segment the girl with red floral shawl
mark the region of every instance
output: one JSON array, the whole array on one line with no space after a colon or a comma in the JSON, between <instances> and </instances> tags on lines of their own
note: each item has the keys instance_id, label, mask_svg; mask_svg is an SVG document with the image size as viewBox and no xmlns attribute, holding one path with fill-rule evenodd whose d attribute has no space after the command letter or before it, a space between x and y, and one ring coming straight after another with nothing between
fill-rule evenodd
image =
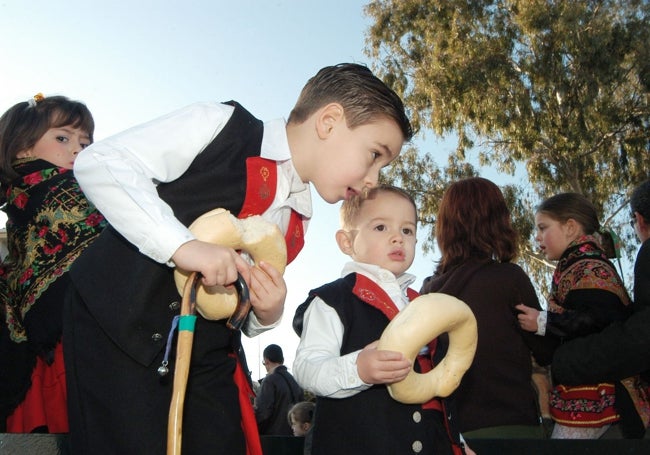
<instances>
[{"instance_id":1,"label":"girl with red floral shawl","mask_svg":"<svg viewBox=\"0 0 650 455\"><path fill-rule=\"evenodd\" d=\"M537 230L536 240L548 260L558 261L553 275L548 310L542 312L519 305L519 321L523 329L542 335L553 336L565 341L600 331L612 322L625 320L631 312L631 301L619 275L607 257L616 257L612 235L601 230L595 207L585 196L575 193L562 193L545 200L538 208L535 218ZM634 400L634 390L626 390L626 381L620 383L605 383L571 386L555 384L550 397L551 413L556 423L551 437L558 439L596 439L601 437L613 423L619 422L625 425L628 418L638 418L630 399Z\"/></svg>"},{"instance_id":2,"label":"girl with red floral shawl","mask_svg":"<svg viewBox=\"0 0 650 455\"><path fill-rule=\"evenodd\" d=\"M91 114L85 105L62 96L44 97L40 94L28 101L16 104L0 118L0 203L7 216L8 254L0 266L0 431L15 433L45 432L63 433L68 431L65 375L61 342L63 301L68 279L67 271L79 254L99 233L105 225L104 218L83 195L72 172L73 163L78 153L93 141L94 122Z\"/></svg>"}]
</instances>

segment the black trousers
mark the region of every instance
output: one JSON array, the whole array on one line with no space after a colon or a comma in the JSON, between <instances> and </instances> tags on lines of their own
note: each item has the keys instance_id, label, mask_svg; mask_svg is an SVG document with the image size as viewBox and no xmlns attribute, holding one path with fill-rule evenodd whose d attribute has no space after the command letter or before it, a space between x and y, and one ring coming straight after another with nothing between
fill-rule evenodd
<instances>
[{"instance_id":1,"label":"black trousers","mask_svg":"<svg viewBox=\"0 0 650 455\"><path fill-rule=\"evenodd\" d=\"M170 374L161 378L156 372L164 354L163 350L151 365L138 363L115 344L94 318L72 284L67 292L64 308L64 330L63 341L68 392L71 452L76 454L162 455L166 453L167 425L172 391L175 349L170 354ZM245 442L242 430L237 386L232 382L236 361L229 354L233 348L217 341L223 339L222 324L204 320L199 315L196 325L190 372L185 400L182 442L183 455L216 454L232 455L245 454Z\"/></svg>"}]
</instances>

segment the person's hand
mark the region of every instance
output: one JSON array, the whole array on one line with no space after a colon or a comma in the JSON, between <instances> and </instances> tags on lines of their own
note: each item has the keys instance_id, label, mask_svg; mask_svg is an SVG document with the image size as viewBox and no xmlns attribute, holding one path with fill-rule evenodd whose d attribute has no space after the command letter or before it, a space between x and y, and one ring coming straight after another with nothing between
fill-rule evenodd
<instances>
[{"instance_id":1,"label":"person's hand","mask_svg":"<svg viewBox=\"0 0 650 455\"><path fill-rule=\"evenodd\" d=\"M402 353L394 351L378 350L376 348L378 341L376 341L363 348L357 358L357 369L360 379L367 384L388 384L401 381L408 375L412 365L410 360L404 357Z\"/></svg>"},{"instance_id":2,"label":"person's hand","mask_svg":"<svg viewBox=\"0 0 650 455\"><path fill-rule=\"evenodd\" d=\"M261 260L259 264L251 269L251 277L249 286L252 308L260 324L265 325L269 325L275 322L282 316L287 290L286 284L282 275L279 271L269 264Z\"/></svg>"},{"instance_id":3,"label":"person's hand","mask_svg":"<svg viewBox=\"0 0 650 455\"><path fill-rule=\"evenodd\" d=\"M537 320L540 311L522 304L520 304L515 307L520 312L517 317L520 325L522 329L531 332L537 332L538 329Z\"/></svg>"},{"instance_id":4,"label":"person's hand","mask_svg":"<svg viewBox=\"0 0 650 455\"><path fill-rule=\"evenodd\" d=\"M247 283L250 282L250 266L236 251L230 248L198 240L191 240L181 245L173 255L171 259L177 267L189 272L200 272L202 276L202 283L204 286L227 285L236 281L238 272L242 274Z\"/></svg>"}]
</instances>

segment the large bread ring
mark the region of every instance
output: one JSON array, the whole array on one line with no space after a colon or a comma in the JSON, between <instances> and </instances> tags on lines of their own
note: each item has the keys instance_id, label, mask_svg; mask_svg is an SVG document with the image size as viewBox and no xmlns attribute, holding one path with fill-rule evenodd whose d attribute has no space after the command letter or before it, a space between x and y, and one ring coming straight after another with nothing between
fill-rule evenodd
<instances>
[{"instance_id":1,"label":"large bread ring","mask_svg":"<svg viewBox=\"0 0 650 455\"><path fill-rule=\"evenodd\" d=\"M376 349L402 352L413 363L421 348L444 332L449 333L449 347L444 359L432 370L423 374L417 373L412 369L404 380L388 385L390 396L400 402L407 404L425 403L434 397L447 397L457 388L463 375L472 363L477 344L477 325L473 312L465 303L454 297L440 293L433 293L417 297L395 316L384 330Z\"/></svg>"},{"instance_id":2,"label":"large bread ring","mask_svg":"<svg viewBox=\"0 0 650 455\"><path fill-rule=\"evenodd\" d=\"M218 208L204 214L195 220L189 227L196 239L239 250L248 254L256 266L261 260L271 265L281 273L285 271L287 260L286 243L278 226L265 220L259 216L253 216L242 219L235 218L228 210ZM196 309L205 318L211 320L226 319L232 315L238 303L237 294L233 286L213 286L207 287L200 285L197 290L196 301ZM174 275L175 282L178 292L182 295L185 284L191 272L176 268Z\"/></svg>"}]
</instances>

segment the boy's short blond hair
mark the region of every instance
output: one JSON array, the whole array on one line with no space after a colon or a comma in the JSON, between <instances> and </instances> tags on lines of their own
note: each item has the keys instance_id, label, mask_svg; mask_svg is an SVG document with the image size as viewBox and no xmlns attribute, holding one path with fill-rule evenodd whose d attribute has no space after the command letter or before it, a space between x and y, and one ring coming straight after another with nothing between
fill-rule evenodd
<instances>
[{"instance_id":1,"label":"boy's short blond hair","mask_svg":"<svg viewBox=\"0 0 650 455\"><path fill-rule=\"evenodd\" d=\"M381 184L371 188L366 187L362 193L353 196L342 203L340 210L340 220L341 228L345 230L351 230L356 226L357 218L365 201L375 199L379 194L388 192L402 197L411 203L417 214L417 207L413 198L408 192L401 188L391 185L385 184Z\"/></svg>"}]
</instances>

